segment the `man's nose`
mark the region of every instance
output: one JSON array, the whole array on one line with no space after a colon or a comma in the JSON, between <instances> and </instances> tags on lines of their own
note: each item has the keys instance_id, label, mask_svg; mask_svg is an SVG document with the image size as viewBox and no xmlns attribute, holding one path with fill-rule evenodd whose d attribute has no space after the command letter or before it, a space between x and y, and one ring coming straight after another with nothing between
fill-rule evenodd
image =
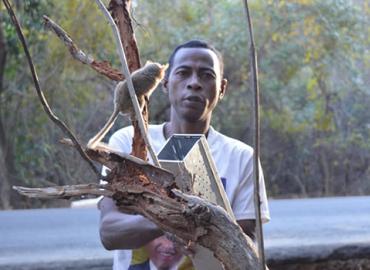
<instances>
[{"instance_id":1,"label":"man's nose","mask_svg":"<svg viewBox=\"0 0 370 270\"><path fill-rule=\"evenodd\" d=\"M174 249L174 247L175 247L173 242L168 240L169 241L166 241L162 242L162 247L169 249Z\"/></svg>"},{"instance_id":2,"label":"man's nose","mask_svg":"<svg viewBox=\"0 0 370 270\"><path fill-rule=\"evenodd\" d=\"M173 242L170 239L169 241L166 237L166 239L162 239L161 243L161 247L168 250L175 250L175 246Z\"/></svg>"},{"instance_id":3,"label":"man's nose","mask_svg":"<svg viewBox=\"0 0 370 270\"><path fill-rule=\"evenodd\" d=\"M195 72L189 79L187 84L187 88L190 90L200 90L201 88L201 84L199 78L199 77Z\"/></svg>"}]
</instances>

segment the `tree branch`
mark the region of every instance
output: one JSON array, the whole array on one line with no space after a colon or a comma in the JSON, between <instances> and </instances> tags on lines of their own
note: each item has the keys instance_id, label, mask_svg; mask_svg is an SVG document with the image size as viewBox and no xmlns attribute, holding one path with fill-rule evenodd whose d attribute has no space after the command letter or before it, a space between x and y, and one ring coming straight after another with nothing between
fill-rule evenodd
<instances>
[{"instance_id":1,"label":"tree branch","mask_svg":"<svg viewBox=\"0 0 370 270\"><path fill-rule=\"evenodd\" d=\"M140 65L140 60L139 53L134 34L130 18L131 18L129 11L131 3L131 0L111 0L108 5L108 9L111 13L114 20L119 30L119 34L121 38L121 41L127 56L127 61L130 72L132 72L140 68L141 64Z\"/></svg>"},{"instance_id":2,"label":"tree branch","mask_svg":"<svg viewBox=\"0 0 370 270\"><path fill-rule=\"evenodd\" d=\"M36 188L32 189L17 187L13 188L25 196L36 198L63 198L78 197L82 195L103 195L111 197L115 200L120 210L129 214L140 214L153 222L164 231L173 234L183 243L194 242L196 249L199 245L211 251L214 255L224 266L225 270L258 270L258 257L252 240L248 238L223 208L198 197L185 194L176 189L174 176L167 171L151 165L140 159L131 157L129 158L112 153L93 150L100 159L113 158L115 165L106 177L108 184L104 185L93 185L63 186L40 189Z\"/></svg>"},{"instance_id":3,"label":"tree branch","mask_svg":"<svg viewBox=\"0 0 370 270\"><path fill-rule=\"evenodd\" d=\"M121 39L122 45L125 50L129 68L130 72L133 72L141 67L139 53L133 29L132 24L132 19L130 15L130 11L132 0L110 0L108 8L114 20L118 27ZM134 129L134 134L132 142L132 149L131 153L135 156L147 161L147 154L148 150L145 142L141 135L141 132L138 121L132 118L132 125ZM145 126L147 130L148 120L148 104L149 103L145 102L142 112Z\"/></svg>"},{"instance_id":4,"label":"tree branch","mask_svg":"<svg viewBox=\"0 0 370 270\"><path fill-rule=\"evenodd\" d=\"M18 186L13 186L13 189L22 195L32 198L51 199L67 199L71 197L79 197L88 195L103 196L111 196L114 194L109 190L109 186L96 184L82 184L80 185L72 185L60 186L41 188L29 188Z\"/></svg>"},{"instance_id":5,"label":"tree branch","mask_svg":"<svg viewBox=\"0 0 370 270\"><path fill-rule=\"evenodd\" d=\"M45 15L43 16L44 24L46 28L53 31L57 36L65 45L68 49L73 58L83 63L84 64L88 65L93 69L99 73L115 81L123 81L125 77L119 70L113 68L108 61L99 62L95 60L90 56L85 53L80 49L77 46L70 37L64 30L62 27L61 27L48 17Z\"/></svg>"},{"instance_id":6,"label":"tree branch","mask_svg":"<svg viewBox=\"0 0 370 270\"><path fill-rule=\"evenodd\" d=\"M77 150L81 156L90 166L96 175L100 178L100 173L98 170L89 158L82 147L78 140L72 132L66 125L66 124L59 119L52 111L47 101L41 88L39 83L37 74L30 54L28 48L27 44L20 25L16 16L8 0L3 0L17 33L23 47L30 68L36 91L41 103L44 110L50 119L72 140Z\"/></svg>"},{"instance_id":7,"label":"tree branch","mask_svg":"<svg viewBox=\"0 0 370 270\"><path fill-rule=\"evenodd\" d=\"M109 23L112 28L120 58L123 72L125 75L130 97L132 101L135 114L135 117L138 122L142 138L143 138L148 149L151 157L153 161L156 166L161 167L157 157L153 149L150 144L145 127L143 118L138 101L134 88L127 62L125 54L120 37L119 31L112 17L104 5L100 0L96 0L97 4L104 14L107 19L108 19Z\"/></svg>"},{"instance_id":8,"label":"tree branch","mask_svg":"<svg viewBox=\"0 0 370 270\"><path fill-rule=\"evenodd\" d=\"M251 89L253 89L254 97L254 122L255 126L254 141L254 160L253 164L254 184L254 202L256 218L256 228L258 247L258 253L260 258L259 265L259 269L264 270L266 269L265 260L263 235L261 215L261 209L260 188L259 184L260 174L259 170L260 142L260 127L259 104L259 96L258 73L257 56L255 48L252 20L250 14L248 4L248 0L244 0L244 5L245 11L247 18L248 27L250 39L251 73L252 74Z\"/></svg>"}]
</instances>

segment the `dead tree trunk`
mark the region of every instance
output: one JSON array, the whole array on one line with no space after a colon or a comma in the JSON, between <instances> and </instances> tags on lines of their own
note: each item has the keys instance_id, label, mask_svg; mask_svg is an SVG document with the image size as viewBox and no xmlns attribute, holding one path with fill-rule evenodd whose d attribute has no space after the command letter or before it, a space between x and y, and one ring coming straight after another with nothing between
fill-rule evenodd
<instances>
[{"instance_id":1,"label":"dead tree trunk","mask_svg":"<svg viewBox=\"0 0 370 270\"><path fill-rule=\"evenodd\" d=\"M149 164L144 161L129 155L121 155L101 150L88 150L88 155L93 159L100 162L111 170L106 179L109 183L105 186L93 185L73 186L31 189L20 187L15 187L18 192L29 197L46 198L68 198L75 196L92 194L110 196L115 200L121 211L130 214L140 214L153 222L164 231L175 235L177 240L184 244L193 243L208 248L222 264L226 270L232 270L258 269L258 257L253 242L244 234L242 230L230 217L224 209L195 196L185 194L174 188L175 184L174 176L169 172Z\"/></svg>"}]
</instances>

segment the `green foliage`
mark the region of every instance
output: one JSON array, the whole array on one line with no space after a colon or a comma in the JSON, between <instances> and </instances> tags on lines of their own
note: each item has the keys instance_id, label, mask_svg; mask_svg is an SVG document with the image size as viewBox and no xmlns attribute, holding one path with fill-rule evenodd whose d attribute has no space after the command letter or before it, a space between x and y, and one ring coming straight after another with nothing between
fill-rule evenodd
<instances>
[{"instance_id":1,"label":"green foliage","mask_svg":"<svg viewBox=\"0 0 370 270\"><path fill-rule=\"evenodd\" d=\"M271 1L264 11L263 17L277 29L271 35L271 41L264 43L260 50L264 52L264 60L260 61L261 72L275 83L260 81L265 95L263 108L272 108L270 113L264 114L265 128L263 137L274 137L273 133L267 134L272 127L273 132L287 130L282 136L287 137L301 131L291 139L301 148L287 151L296 161L308 159L307 163L315 164L308 175L304 175L305 167L298 162L292 164L293 168L286 166L280 181L290 180L283 174L289 171L300 179L306 191L313 195L354 194L365 194L369 192L367 168L360 172L353 169L357 162L364 163L369 157L369 145L364 143L360 152L355 148L352 140L359 142L368 140L368 132L362 128L370 115L366 108L369 101L369 93L365 83L368 72L365 59L359 56L365 54L369 43L365 36L369 15L367 4L348 1L291 1L277 2ZM267 170L273 169L268 174L276 175L272 164L274 157L270 157L270 144L265 153ZM276 185L281 187L279 193L284 194L284 183L280 182ZM364 137L360 136L353 137L359 130ZM287 125L298 128L285 129ZM291 114L290 118L286 117L287 111ZM314 189L309 185L315 181ZM286 157L285 162L291 159ZM361 179L356 178L361 174Z\"/></svg>"}]
</instances>

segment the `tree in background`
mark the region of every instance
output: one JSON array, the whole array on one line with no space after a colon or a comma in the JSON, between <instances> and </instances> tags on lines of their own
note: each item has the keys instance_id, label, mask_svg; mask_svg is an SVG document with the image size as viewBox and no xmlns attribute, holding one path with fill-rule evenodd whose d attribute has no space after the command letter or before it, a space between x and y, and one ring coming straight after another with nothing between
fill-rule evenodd
<instances>
[{"instance_id":1,"label":"tree in background","mask_svg":"<svg viewBox=\"0 0 370 270\"><path fill-rule=\"evenodd\" d=\"M369 61L365 58L368 54L369 12L368 4L364 2L338 1L288 1L268 4L262 11L271 14L265 22L272 31L269 42L261 43L261 68L263 76L261 87L265 91L263 108L265 129L264 134L265 155L271 188L278 194L284 195L317 196L360 194L369 194L369 145L365 142L369 141L369 128L367 124L370 115L366 105L369 101Z\"/></svg>"}]
</instances>

